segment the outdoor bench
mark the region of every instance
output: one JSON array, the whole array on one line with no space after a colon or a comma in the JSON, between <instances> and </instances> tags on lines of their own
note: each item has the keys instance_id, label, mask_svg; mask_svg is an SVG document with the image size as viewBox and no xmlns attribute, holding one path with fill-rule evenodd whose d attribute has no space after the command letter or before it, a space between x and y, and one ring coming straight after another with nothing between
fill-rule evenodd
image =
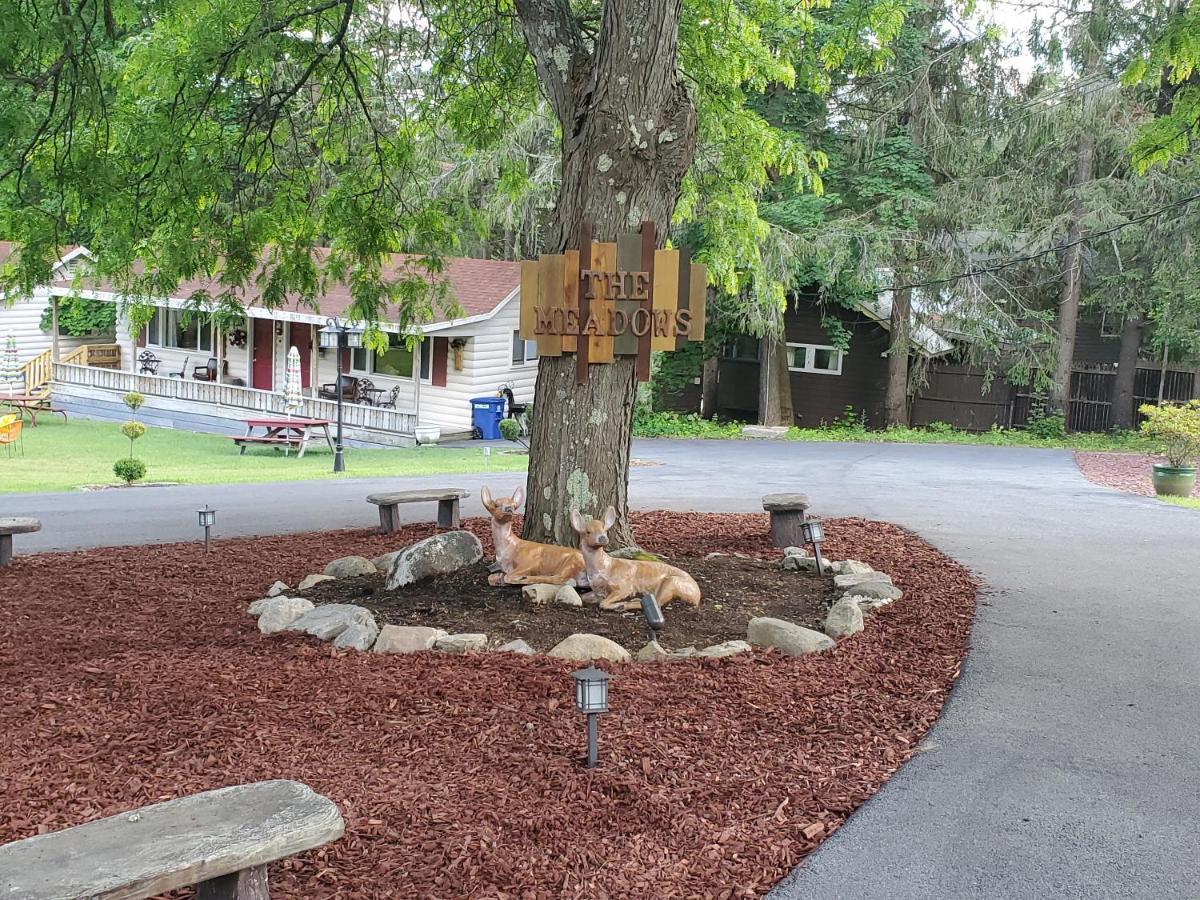
<instances>
[{"instance_id":1,"label":"outdoor bench","mask_svg":"<svg viewBox=\"0 0 1200 900\"><path fill-rule=\"evenodd\" d=\"M0 897L24 900L69 900L73 898L145 898L196 884L198 900L267 900L267 864L339 839L345 826L335 803L295 781L275 780L228 787L162 803L0 846Z\"/></svg>"},{"instance_id":2,"label":"outdoor bench","mask_svg":"<svg viewBox=\"0 0 1200 900\"><path fill-rule=\"evenodd\" d=\"M0 517L0 567L8 566L11 562L13 553L13 534L39 532L42 526L40 521L34 518L16 517Z\"/></svg>"},{"instance_id":3,"label":"outdoor bench","mask_svg":"<svg viewBox=\"0 0 1200 900\"><path fill-rule=\"evenodd\" d=\"M398 511L399 504L438 501L437 525L441 528L458 528L460 523L460 500L470 495L468 490L457 488L417 490L369 494L366 501L379 507L380 534L388 534L397 530L400 526Z\"/></svg>"},{"instance_id":4,"label":"outdoor bench","mask_svg":"<svg viewBox=\"0 0 1200 900\"><path fill-rule=\"evenodd\" d=\"M801 526L805 520L810 503L807 495L799 493L776 493L762 496L762 508L770 514L770 519L773 542L776 547L799 546L804 544Z\"/></svg>"}]
</instances>

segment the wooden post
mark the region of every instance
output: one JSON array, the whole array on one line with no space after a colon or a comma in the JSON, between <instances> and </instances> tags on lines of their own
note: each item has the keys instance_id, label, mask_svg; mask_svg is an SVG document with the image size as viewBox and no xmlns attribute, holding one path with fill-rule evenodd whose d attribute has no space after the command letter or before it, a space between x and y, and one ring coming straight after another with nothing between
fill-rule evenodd
<instances>
[{"instance_id":1,"label":"wooden post","mask_svg":"<svg viewBox=\"0 0 1200 900\"><path fill-rule=\"evenodd\" d=\"M197 885L196 900L269 900L267 865L260 865L234 873L205 881Z\"/></svg>"},{"instance_id":2,"label":"wooden post","mask_svg":"<svg viewBox=\"0 0 1200 900\"><path fill-rule=\"evenodd\" d=\"M52 362L57 363L60 361L59 322L59 298L52 295L51 300L52 324L52 333L51 337L52 343L51 354Z\"/></svg>"}]
</instances>

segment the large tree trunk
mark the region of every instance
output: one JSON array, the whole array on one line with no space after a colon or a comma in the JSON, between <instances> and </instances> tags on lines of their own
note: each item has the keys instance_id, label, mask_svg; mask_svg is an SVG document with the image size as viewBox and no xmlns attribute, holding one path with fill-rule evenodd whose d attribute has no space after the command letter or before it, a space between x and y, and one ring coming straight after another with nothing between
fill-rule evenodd
<instances>
[{"instance_id":1,"label":"large tree trunk","mask_svg":"<svg viewBox=\"0 0 1200 900\"><path fill-rule=\"evenodd\" d=\"M790 372L788 368L786 343L782 338L764 337L761 341L759 380L759 410L758 423L767 426L791 425L795 422L791 392Z\"/></svg>"},{"instance_id":2,"label":"large tree trunk","mask_svg":"<svg viewBox=\"0 0 1200 900\"><path fill-rule=\"evenodd\" d=\"M1146 321L1144 317L1131 314L1125 320L1121 334L1119 356L1112 398L1112 424L1115 429L1132 430L1135 420L1134 395L1137 365L1143 329Z\"/></svg>"},{"instance_id":3,"label":"large tree trunk","mask_svg":"<svg viewBox=\"0 0 1200 900\"><path fill-rule=\"evenodd\" d=\"M888 427L907 427L909 423L908 391L912 290L908 288L893 291L890 319L890 339L887 360L887 379L885 405L885 422Z\"/></svg>"},{"instance_id":4,"label":"large tree trunk","mask_svg":"<svg viewBox=\"0 0 1200 900\"><path fill-rule=\"evenodd\" d=\"M561 184L550 244L555 252L573 245L581 223L591 223L595 240L613 241L618 233L635 230L643 220L656 224L660 241L666 234L683 179L695 153L696 113L676 67L681 0L605 0L594 45L580 29L568 0L516 0L516 9L539 79L560 123L563 137ZM587 383L576 384L574 355L541 358L536 386L525 523L526 538L568 545L579 542L568 520L572 508L592 517L611 504L620 517L611 535L615 547L632 541L625 517L632 417L636 387L633 358L619 358L611 364L590 365Z\"/></svg>"}]
</instances>

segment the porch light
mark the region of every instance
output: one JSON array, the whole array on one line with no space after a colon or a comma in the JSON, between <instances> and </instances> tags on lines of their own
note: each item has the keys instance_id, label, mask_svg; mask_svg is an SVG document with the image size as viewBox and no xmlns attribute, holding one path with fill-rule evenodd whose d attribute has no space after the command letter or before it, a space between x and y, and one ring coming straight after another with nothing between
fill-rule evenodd
<instances>
[{"instance_id":1,"label":"porch light","mask_svg":"<svg viewBox=\"0 0 1200 900\"><path fill-rule=\"evenodd\" d=\"M204 529L206 554L211 552L211 528L215 525L216 515L216 510L210 509L207 503L204 508L197 510L199 526Z\"/></svg>"},{"instance_id":2,"label":"porch light","mask_svg":"<svg viewBox=\"0 0 1200 900\"><path fill-rule=\"evenodd\" d=\"M820 550L820 544L824 540L823 529L819 521L805 519L800 525L801 536L804 542L812 546L819 574L824 574L824 566Z\"/></svg>"},{"instance_id":3,"label":"porch light","mask_svg":"<svg viewBox=\"0 0 1200 900\"><path fill-rule=\"evenodd\" d=\"M588 749L586 763L586 768L595 768L598 760L598 715L608 712L608 683L611 675L590 665L588 668L573 672L572 677L575 682L575 699L577 710L587 716Z\"/></svg>"}]
</instances>

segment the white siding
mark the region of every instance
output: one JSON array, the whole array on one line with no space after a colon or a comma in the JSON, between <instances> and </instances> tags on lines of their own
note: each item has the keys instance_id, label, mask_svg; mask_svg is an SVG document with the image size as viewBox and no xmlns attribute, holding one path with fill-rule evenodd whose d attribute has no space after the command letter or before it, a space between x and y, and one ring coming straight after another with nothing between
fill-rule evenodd
<instances>
[{"instance_id":1,"label":"white siding","mask_svg":"<svg viewBox=\"0 0 1200 900\"><path fill-rule=\"evenodd\" d=\"M23 364L51 348L52 338L49 331L41 331L40 322L43 313L50 304L48 293L43 289L37 289L33 296L17 299L11 306L0 294L0 345L4 342L10 332L16 338L19 362ZM61 354L87 343L112 343L113 335L99 335L94 337L80 338L61 336L59 344Z\"/></svg>"},{"instance_id":2,"label":"white siding","mask_svg":"<svg viewBox=\"0 0 1200 900\"><path fill-rule=\"evenodd\" d=\"M128 322L122 311L118 311L117 341L121 346L122 370L138 372L137 356L147 349L160 359L159 376L186 370L185 377L191 379L196 366L203 366L211 356L216 356L215 346L212 353L200 350L186 350L160 346L149 342L143 347L137 346L137 338L130 334ZM229 379L241 379L248 383L248 336L246 348L231 347L227 342L224 352Z\"/></svg>"}]
</instances>

